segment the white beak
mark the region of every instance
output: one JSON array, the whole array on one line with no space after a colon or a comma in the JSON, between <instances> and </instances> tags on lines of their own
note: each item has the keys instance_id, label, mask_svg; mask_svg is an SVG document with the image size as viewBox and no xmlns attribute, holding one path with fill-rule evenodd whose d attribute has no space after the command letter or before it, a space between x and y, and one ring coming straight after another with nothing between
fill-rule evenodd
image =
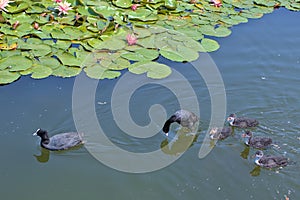
<instances>
[{"instance_id":1,"label":"white beak","mask_svg":"<svg viewBox=\"0 0 300 200\"><path fill-rule=\"evenodd\" d=\"M41 129L37 129L37 131L33 133L33 136L36 136L37 134L37 132Z\"/></svg>"}]
</instances>

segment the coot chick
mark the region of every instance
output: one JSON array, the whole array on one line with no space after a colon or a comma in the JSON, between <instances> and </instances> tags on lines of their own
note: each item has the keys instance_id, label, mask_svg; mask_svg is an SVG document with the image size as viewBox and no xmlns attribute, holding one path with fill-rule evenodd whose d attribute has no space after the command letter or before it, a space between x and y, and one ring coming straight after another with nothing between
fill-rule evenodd
<instances>
[{"instance_id":1,"label":"coot chick","mask_svg":"<svg viewBox=\"0 0 300 200\"><path fill-rule=\"evenodd\" d=\"M237 117L236 114L230 114L228 118L227 119L227 120L231 126L242 128L246 128L253 127L257 126L259 123L256 119L254 119L243 117Z\"/></svg>"},{"instance_id":2,"label":"coot chick","mask_svg":"<svg viewBox=\"0 0 300 200\"><path fill-rule=\"evenodd\" d=\"M40 129L39 129L32 135L37 135L42 138L40 143L41 147L45 148L52 151L64 150L83 144L83 138L82 140L83 134L75 132L71 132L58 134L53 136L49 138L47 131Z\"/></svg>"},{"instance_id":3,"label":"coot chick","mask_svg":"<svg viewBox=\"0 0 300 200\"><path fill-rule=\"evenodd\" d=\"M244 134L242 134L243 139L244 137L244 143L248 146L260 149L263 149L267 147L272 144L272 140L271 138L263 137L253 137L253 136L252 132L247 130Z\"/></svg>"},{"instance_id":4,"label":"coot chick","mask_svg":"<svg viewBox=\"0 0 300 200\"><path fill-rule=\"evenodd\" d=\"M211 139L215 139L220 140L224 139L228 137L232 134L232 129L231 127L227 127L219 128L215 127L213 128L212 128L210 132L209 131L210 137Z\"/></svg>"},{"instance_id":5,"label":"coot chick","mask_svg":"<svg viewBox=\"0 0 300 200\"><path fill-rule=\"evenodd\" d=\"M199 119L198 116L191 112L186 110L178 110L166 121L163 127L163 131L168 134L171 123L176 122L181 125L181 126L186 127L192 130L195 124Z\"/></svg>"},{"instance_id":6,"label":"coot chick","mask_svg":"<svg viewBox=\"0 0 300 200\"><path fill-rule=\"evenodd\" d=\"M282 156L278 156L266 155L263 154L263 151L260 150L256 152L255 157L255 164L262 167L269 168L273 168L286 166L288 163L288 159Z\"/></svg>"}]
</instances>

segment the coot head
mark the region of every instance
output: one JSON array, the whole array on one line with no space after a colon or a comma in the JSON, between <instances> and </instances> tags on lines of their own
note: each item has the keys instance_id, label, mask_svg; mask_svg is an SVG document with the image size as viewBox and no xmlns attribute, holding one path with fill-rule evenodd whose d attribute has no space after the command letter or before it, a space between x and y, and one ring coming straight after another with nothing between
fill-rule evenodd
<instances>
[{"instance_id":1,"label":"coot head","mask_svg":"<svg viewBox=\"0 0 300 200\"><path fill-rule=\"evenodd\" d=\"M263 157L264 155L263 151L259 150L255 153L256 160L257 159L259 159Z\"/></svg>"},{"instance_id":2,"label":"coot head","mask_svg":"<svg viewBox=\"0 0 300 200\"><path fill-rule=\"evenodd\" d=\"M234 122L237 116L235 115L237 114L230 114L227 119L227 122L232 125Z\"/></svg>"},{"instance_id":3,"label":"coot head","mask_svg":"<svg viewBox=\"0 0 300 200\"><path fill-rule=\"evenodd\" d=\"M247 130L246 129L245 133L242 134L243 139L244 138L249 138L253 136L251 135L253 135L251 131Z\"/></svg>"}]
</instances>

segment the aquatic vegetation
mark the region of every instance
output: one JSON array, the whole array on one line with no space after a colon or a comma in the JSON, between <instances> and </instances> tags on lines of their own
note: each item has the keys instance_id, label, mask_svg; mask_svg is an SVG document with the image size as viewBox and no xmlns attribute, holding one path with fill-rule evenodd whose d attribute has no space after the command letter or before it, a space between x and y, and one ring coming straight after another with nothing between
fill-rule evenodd
<instances>
[{"instance_id":1,"label":"aquatic vegetation","mask_svg":"<svg viewBox=\"0 0 300 200\"><path fill-rule=\"evenodd\" d=\"M214 37L225 37L231 34L230 27L242 23L247 23L249 18L259 18L279 7L283 7L295 11L300 10L300 5L299 1L267 0L244 1L236 0L211 1L207 0L154 0L150 1L144 0L115 0L109 1L87 0L68 0L60 1L56 0L14 1L0 0L0 84L6 84L12 82L23 75L29 75L33 78L40 79L53 75L63 77L77 76L83 70L89 77L98 79L115 78L121 75L120 70L127 69L133 73L145 73L152 78L165 78L172 72L167 65L156 63L155 59L161 56L176 62L192 61L197 59L200 52L207 52L216 51L220 46Z\"/></svg>"}]
</instances>

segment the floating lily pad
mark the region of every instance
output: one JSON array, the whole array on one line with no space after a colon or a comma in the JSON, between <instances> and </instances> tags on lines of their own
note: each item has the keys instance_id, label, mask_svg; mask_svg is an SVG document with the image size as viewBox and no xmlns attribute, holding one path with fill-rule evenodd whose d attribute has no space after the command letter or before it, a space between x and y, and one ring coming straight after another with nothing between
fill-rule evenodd
<instances>
[{"instance_id":1,"label":"floating lily pad","mask_svg":"<svg viewBox=\"0 0 300 200\"><path fill-rule=\"evenodd\" d=\"M120 72L107 69L107 68L99 64L95 64L95 65L85 68L84 70L86 73L90 78L99 79L103 79L107 78L110 79L119 77L121 74Z\"/></svg>"},{"instance_id":2,"label":"floating lily pad","mask_svg":"<svg viewBox=\"0 0 300 200\"><path fill-rule=\"evenodd\" d=\"M39 65L34 66L31 70L32 74L31 75L32 78L36 79L40 79L45 78L51 75L53 71L52 70L51 68L45 66Z\"/></svg>"},{"instance_id":3,"label":"floating lily pad","mask_svg":"<svg viewBox=\"0 0 300 200\"><path fill-rule=\"evenodd\" d=\"M81 66L81 64L80 60L79 60L73 55L69 53L63 53L56 55L60 61L61 61L63 65L70 66Z\"/></svg>"},{"instance_id":4,"label":"floating lily pad","mask_svg":"<svg viewBox=\"0 0 300 200\"><path fill-rule=\"evenodd\" d=\"M94 44L93 46L97 49L105 49L113 51L119 50L124 48L126 45L125 41L123 40L118 39L114 38L110 38L104 41L100 41L97 45Z\"/></svg>"},{"instance_id":5,"label":"floating lily pad","mask_svg":"<svg viewBox=\"0 0 300 200\"><path fill-rule=\"evenodd\" d=\"M153 60L157 58L158 58L159 54L157 50L150 49L146 49L143 48L139 49L138 49L133 52L126 52L121 55L122 57L132 61L140 61L149 60Z\"/></svg>"},{"instance_id":6,"label":"floating lily pad","mask_svg":"<svg viewBox=\"0 0 300 200\"><path fill-rule=\"evenodd\" d=\"M170 75L172 71L171 70L167 65L161 64L160 63L143 61L144 62L137 62L133 64L128 68L130 72L134 73L135 74L140 74L147 73L147 77L155 79L159 79L164 78Z\"/></svg>"},{"instance_id":7,"label":"floating lily pad","mask_svg":"<svg viewBox=\"0 0 300 200\"><path fill-rule=\"evenodd\" d=\"M182 45L180 45L176 47L176 49L171 48L169 47L165 47L160 49L160 54L166 58L170 59L171 60L179 62L188 61L193 61L197 59L199 55L198 52L190 48L186 47Z\"/></svg>"},{"instance_id":8,"label":"floating lily pad","mask_svg":"<svg viewBox=\"0 0 300 200\"><path fill-rule=\"evenodd\" d=\"M108 70L106 70L103 75L100 79L106 79L104 78L108 79L112 79L117 78L122 74L118 71Z\"/></svg>"},{"instance_id":9,"label":"floating lily pad","mask_svg":"<svg viewBox=\"0 0 300 200\"><path fill-rule=\"evenodd\" d=\"M132 5L132 1L130 0L113 0L113 2L112 0L113 4L119 7L124 8L128 8Z\"/></svg>"},{"instance_id":10,"label":"floating lily pad","mask_svg":"<svg viewBox=\"0 0 300 200\"><path fill-rule=\"evenodd\" d=\"M22 2L24 1L20 2L20 4L18 1L19 4L12 5L8 7L8 11L11 13L19 13L26 10L29 6L30 5L26 2Z\"/></svg>"},{"instance_id":11,"label":"floating lily pad","mask_svg":"<svg viewBox=\"0 0 300 200\"><path fill-rule=\"evenodd\" d=\"M0 84L7 84L12 82L18 79L21 75L19 73L15 72L11 72L7 70L2 70L4 71L0 71Z\"/></svg>"},{"instance_id":12,"label":"floating lily pad","mask_svg":"<svg viewBox=\"0 0 300 200\"><path fill-rule=\"evenodd\" d=\"M205 38L201 40L201 44L203 48L204 53L205 52L209 52L216 51L220 47L218 43L217 42L217 41L211 39Z\"/></svg>"},{"instance_id":13,"label":"floating lily pad","mask_svg":"<svg viewBox=\"0 0 300 200\"><path fill-rule=\"evenodd\" d=\"M135 27L134 32L137 36L139 39L151 36L152 33L151 33L149 29L141 28L136 28Z\"/></svg>"},{"instance_id":14,"label":"floating lily pad","mask_svg":"<svg viewBox=\"0 0 300 200\"><path fill-rule=\"evenodd\" d=\"M69 67L61 65L61 66L53 70L53 71L52 75L62 77L72 77L77 75L81 72L81 68L77 67Z\"/></svg>"},{"instance_id":15,"label":"floating lily pad","mask_svg":"<svg viewBox=\"0 0 300 200\"><path fill-rule=\"evenodd\" d=\"M122 70L126 68L128 68L128 67L130 64L130 62L126 59L119 57L121 58L114 59L108 66L107 65L108 69L113 70Z\"/></svg>"},{"instance_id":16,"label":"floating lily pad","mask_svg":"<svg viewBox=\"0 0 300 200\"><path fill-rule=\"evenodd\" d=\"M7 69L12 72L16 71L20 71L25 70L31 67L32 66L32 62L31 59L28 58L20 55L14 55L0 60L0 70Z\"/></svg>"}]
</instances>

